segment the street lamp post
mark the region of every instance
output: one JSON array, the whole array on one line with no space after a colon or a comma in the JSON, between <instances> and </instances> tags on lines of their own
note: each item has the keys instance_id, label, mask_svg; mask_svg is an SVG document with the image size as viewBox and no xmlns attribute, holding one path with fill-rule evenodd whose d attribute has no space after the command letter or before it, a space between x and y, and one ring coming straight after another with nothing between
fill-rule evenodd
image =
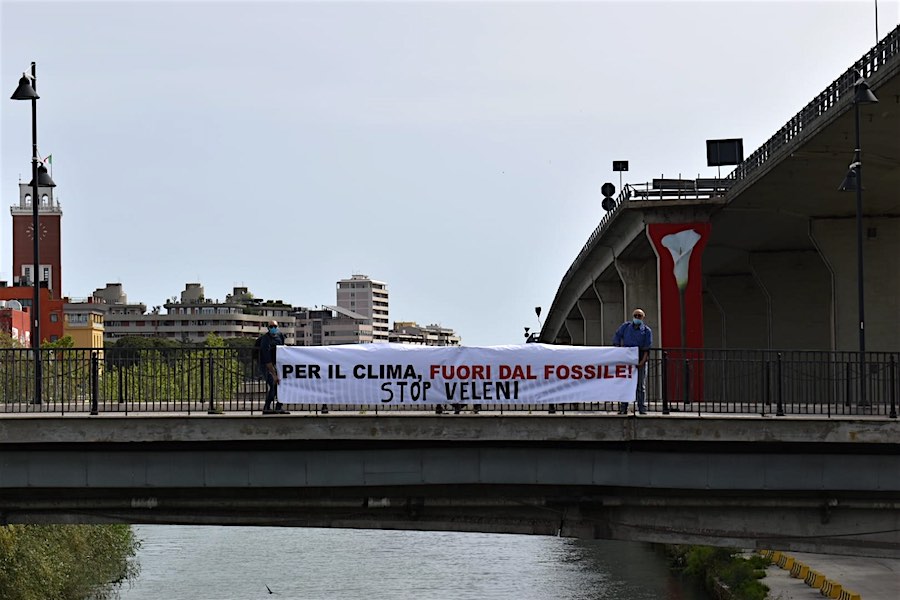
<instances>
[{"instance_id":1,"label":"street lamp post","mask_svg":"<svg viewBox=\"0 0 900 600\"><path fill-rule=\"evenodd\" d=\"M30 100L32 109L32 186L33 269L32 278L33 294L31 334L31 341L34 354L35 367L34 372L34 404L42 404L42 368L40 358L40 345L41 341L40 326L40 309L39 212L39 186L50 187L56 187L44 166L39 164L37 144L37 101L39 97L36 91L36 62L31 62L31 77L24 73L11 99L16 100Z\"/></svg>"},{"instance_id":2,"label":"street lamp post","mask_svg":"<svg viewBox=\"0 0 900 600\"><path fill-rule=\"evenodd\" d=\"M849 170L839 190L844 191L856 190L856 223L858 318L859 352L859 405L867 405L866 383L865 379L866 363L864 291L864 270L863 237L862 170L860 132L860 105L877 103L878 99L871 90L865 79L860 74L854 85L854 99L855 139L854 162L849 166Z\"/></svg>"}]
</instances>

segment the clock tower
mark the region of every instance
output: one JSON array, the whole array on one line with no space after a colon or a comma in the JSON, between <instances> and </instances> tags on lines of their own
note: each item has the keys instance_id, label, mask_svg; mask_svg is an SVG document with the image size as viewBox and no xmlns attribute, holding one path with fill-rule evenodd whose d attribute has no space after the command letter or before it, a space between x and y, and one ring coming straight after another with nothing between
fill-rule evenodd
<instances>
[{"instance_id":1,"label":"clock tower","mask_svg":"<svg viewBox=\"0 0 900 600\"><path fill-rule=\"evenodd\" d=\"M31 184L19 183L20 193L19 204L11 207L13 251L12 279L24 285L29 285L36 279L42 282L46 281L52 298L61 298L61 220L62 212L58 202L54 199L52 187L38 187L38 199L32 198L33 190ZM36 234L39 238L39 274L32 273L34 266L33 240ZM33 204L36 200L39 209L38 230L33 229Z\"/></svg>"}]
</instances>

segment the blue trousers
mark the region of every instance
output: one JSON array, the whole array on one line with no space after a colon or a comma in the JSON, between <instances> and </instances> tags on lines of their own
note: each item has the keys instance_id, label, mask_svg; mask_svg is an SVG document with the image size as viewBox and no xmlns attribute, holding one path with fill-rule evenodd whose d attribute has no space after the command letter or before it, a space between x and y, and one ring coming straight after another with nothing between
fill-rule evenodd
<instances>
[{"instance_id":1,"label":"blue trousers","mask_svg":"<svg viewBox=\"0 0 900 600\"><path fill-rule=\"evenodd\" d=\"M264 410L268 410L272 407L272 403L276 397L277 388L275 378L269 370L265 368L264 372L266 384L266 395L265 399Z\"/></svg>"},{"instance_id":2,"label":"blue trousers","mask_svg":"<svg viewBox=\"0 0 900 600\"><path fill-rule=\"evenodd\" d=\"M635 401L637 405L638 412L642 413L646 412L646 404L645 400L646 396L646 378L647 364L645 364L638 368L638 372L635 395ZM627 412L628 408L628 403L620 403L620 412Z\"/></svg>"}]
</instances>

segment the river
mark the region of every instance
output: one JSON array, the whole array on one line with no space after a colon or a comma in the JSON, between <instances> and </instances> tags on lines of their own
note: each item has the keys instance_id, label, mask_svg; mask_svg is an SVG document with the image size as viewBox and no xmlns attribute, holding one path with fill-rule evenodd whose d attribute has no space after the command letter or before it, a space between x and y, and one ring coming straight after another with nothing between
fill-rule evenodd
<instances>
[{"instance_id":1,"label":"river","mask_svg":"<svg viewBox=\"0 0 900 600\"><path fill-rule=\"evenodd\" d=\"M662 556L647 545L627 542L585 541L550 537L467 533L210 526L134 526L135 534L142 544L137 556L142 572L134 582L121 588L121 600L257 600L377 599L404 600L498 599L511 600L708 600L701 591L671 575Z\"/></svg>"}]
</instances>

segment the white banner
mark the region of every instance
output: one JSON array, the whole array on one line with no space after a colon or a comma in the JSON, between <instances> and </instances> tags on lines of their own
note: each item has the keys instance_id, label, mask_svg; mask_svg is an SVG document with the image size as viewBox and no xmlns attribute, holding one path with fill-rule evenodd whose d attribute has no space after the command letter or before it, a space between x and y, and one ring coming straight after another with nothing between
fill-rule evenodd
<instances>
[{"instance_id":1,"label":"white banner","mask_svg":"<svg viewBox=\"0 0 900 600\"><path fill-rule=\"evenodd\" d=\"M482 347L432 347L401 344L365 344L309 347L279 346L276 353L276 365L281 381L278 387L279 401L283 403L376 405L416 403L422 404L475 403L486 405L507 404L541 404L608 401L633 402L636 395L638 348L561 346L534 343L521 345Z\"/></svg>"}]
</instances>

